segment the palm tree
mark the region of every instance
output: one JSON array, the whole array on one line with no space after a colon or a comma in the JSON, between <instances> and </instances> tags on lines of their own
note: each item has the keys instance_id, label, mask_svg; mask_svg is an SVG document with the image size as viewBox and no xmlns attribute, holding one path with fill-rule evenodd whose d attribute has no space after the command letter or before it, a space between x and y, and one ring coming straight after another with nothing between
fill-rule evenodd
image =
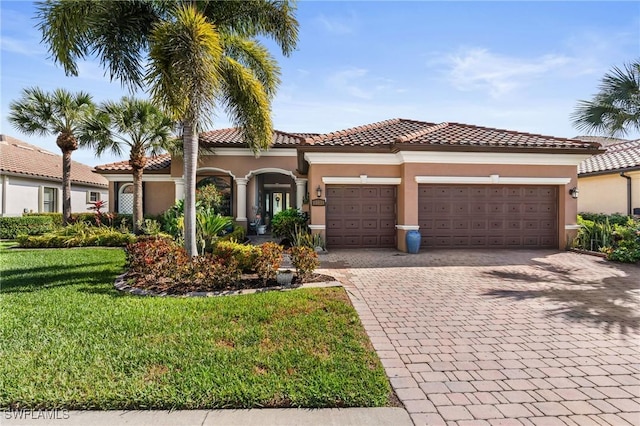
<instances>
[{"instance_id":1,"label":"palm tree","mask_svg":"<svg viewBox=\"0 0 640 426\"><path fill-rule=\"evenodd\" d=\"M579 101L575 111L572 115L573 124L577 129L593 133L599 133L614 136L626 135L631 131L640 131L640 61L635 61L624 65L623 69L614 66L612 71L604 76L601 82L598 92L591 101Z\"/></svg>"},{"instance_id":2,"label":"palm tree","mask_svg":"<svg viewBox=\"0 0 640 426\"><path fill-rule=\"evenodd\" d=\"M90 116L94 108L92 97L84 92L71 93L63 89L57 89L52 92L45 92L38 87L24 89L21 98L10 104L9 122L18 130L28 135L39 135L44 136L57 134L56 143L63 153L62 172L62 191L63 225L69 224L71 215L71 153L78 148L77 131L86 118Z\"/></svg>"},{"instance_id":3,"label":"palm tree","mask_svg":"<svg viewBox=\"0 0 640 426\"><path fill-rule=\"evenodd\" d=\"M117 155L122 155L124 147L129 149L129 161L133 174L134 199L133 222L134 232L138 231L143 218L142 193L142 176L146 162L147 154L155 156L166 146L171 136L173 125L171 120L149 101L124 96L119 103L111 102L103 102L98 108L95 115L89 119L81 129L80 143L94 148L98 156L110 151Z\"/></svg>"},{"instance_id":4,"label":"palm tree","mask_svg":"<svg viewBox=\"0 0 640 426\"><path fill-rule=\"evenodd\" d=\"M226 110L234 124L241 128L245 141L254 152L269 148L272 136L270 104L279 80L279 68L267 49L254 39L258 36L269 37L277 43L286 56L296 47L298 26L292 4L289 0L230 1L196 1L186 0L173 2L134 0L125 2L75 1L53 0L41 4L38 15L44 42L48 45L54 59L64 67L66 74L77 75L76 61L95 53L112 76L133 89L148 84L153 98L173 119L182 123L185 172L185 246L190 255L197 255L196 236L195 191L199 131L210 123L214 107L219 106Z\"/></svg>"}]
</instances>

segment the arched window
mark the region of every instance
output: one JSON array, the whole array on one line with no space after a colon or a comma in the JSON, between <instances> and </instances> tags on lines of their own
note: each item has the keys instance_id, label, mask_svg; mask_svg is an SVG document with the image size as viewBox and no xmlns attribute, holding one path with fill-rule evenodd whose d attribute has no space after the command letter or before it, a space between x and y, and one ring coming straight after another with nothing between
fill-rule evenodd
<instances>
[{"instance_id":1,"label":"arched window","mask_svg":"<svg viewBox=\"0 0 640 426\"><path fill-rule=\"evenodd\" d=\"M132 183L121 185L118 196L118 213L127 214L133 214L134 196L134 188Z\"/></svg>"},{"instance_id":2,"label":"arched window","mask_svg":"<svg viewBox=\"0 0 640 426\"><path fill-rule=\"evenodd\" d=\"M232 216L232 211L233 188L232 181L230 176L206 176L196 184L196 190L208 185L214 185L218 191L222 196L221 210L220 213L225 216Z\"/></svg>"}]
</instances>

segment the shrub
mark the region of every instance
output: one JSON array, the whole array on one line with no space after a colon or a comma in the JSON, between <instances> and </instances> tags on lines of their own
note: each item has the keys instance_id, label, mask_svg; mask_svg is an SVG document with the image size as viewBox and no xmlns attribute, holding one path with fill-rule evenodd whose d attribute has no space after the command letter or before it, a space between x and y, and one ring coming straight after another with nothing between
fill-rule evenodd
<instances>
[{"instance_id":1,"label":"shrub","mask_svg":"<svg viewBox=\"0 0 640 426\"><path fill-rule=\"evenodd\" d=\"M125 227L130 231L132 228L132 215L128 214L112 213L113 212L102 213L99 222L96 219L96 213L87 212L85 213L72 213L71 218L71 223L85 222L95 226L104 225L116 228ZM25 213L22 217L49 217L52 219L55 226L62 226L62 213Z\"/></svg>"},{"instance_id":2,"label":"shrub","mask_svg":"<svg viewBox=\"0 0 640 426\"><path fill-rule=\"evenodd\" d=\"M319 262L317 254L313 248L302 246L295 246L290 249L291 262L296 269L296 271L298 278L301 282L307 281L319 266Z\"/></svg>"},{"instance_id":3,"label":"shrub","mask_svg":"<svg viewBox=\"0 0 640 426\"><path fill-rule=\"evenodd\" d=\"M209 184L197 189L196 192L196 201L200 203L204 208L209 208L214 209L215 212L220 213L221 211L221 204L223 199L222 195L218 190L215 185Z\"/></svg>"},{"instance_id":4,"label":"shrub","mask_svg":"<svg viewBox=\"0 0 640 426\"><path fill-rule=\"evenodd\" d=\"M197 240L201 248L199 252L211 251L217 240L219 234L223 233L227 228L233 225L232 219L221 215L212 209L203 209L196 212L196 228Z\"/></svg>"},{"instance_id":5,"label":"shrub","mask_svg":"<svg viewBox=\"0 0 640 426\"><path fill-rule=\"evenodd\" d=\"M127 233L123 233L118 230L107 227L96 227L84 222L80 222L39 236L31 236L24 234L18 236L17 241L21 247L30 248L56 248L73 247L96 246L107 246L111 247L124 246L136 240L134 235Z\"/></svg>"},{"instance_id":6,"label":"shrub","mask_svg":"<svg viewBox=\"0 0 640 426\"><path fill-rule=\"evenodd\" d=\"M255 270L258 275L263 281L265 285L268 280L272 280L276 278L277 271L282 260L283 247L273 242L265 242L260 247L260 255L257 257L255 265Z\"/></svg>"},{"instance_id":7,"label":"shrub","mask_svg":"<svg viewBox=\"0 0 640 426\"><path fill-rule=\"evenodd\" d=\"M321 234L314 234L307 232L297 227L292 242L293 246L302 246L312 248L321 247L319 248L325 249L325 243L323 238Z\"/></svg>"},{"instance_id":8,"label":"shrub","mask_svg":"<svg viewBox=\"0 0 640 426\"><path fill-rule=\"evenodd\" d=\"M233 241L218 241L213 252L213 254L223 259L235 259L238 263L239 267L243 272L247 272L253 270L257 259L260 255L260 248L252 245L243 244Z\"/></svg>"},{"instance_id":9,"label":"shrub","mask_svg":"<svg viewBox=\"0 0 640 426\"><path fill-rule=\"evenodd\" d=\"M597 223L601 223L608 222L612 225L627 225L629 222L629 220L633 221L633 218L630 216L617 213L609 215L598 213L587 213L580 213L580 217L585 220L590 221Z\"/></svg>"},{"instance_id":10,"label":"shrub","mask_svg":"<svg viewBox=\"0 0 640 426\"><path fill-rule=\"evenodd\" d=\"M52 218L47 216L41 217L0 217L0 239L15 239L19 234L34 235L40 235L52 231L54 227L54 223Z\"/></svg>"},{"instance_id":11,"label":"shrub","mask_svg":"<svg viewBox=\"0 0 640 426\"><path fill-rule=\"evenodd\" d=\"M237 225L233 225L233 230L229 233L224 234L220 236L220 240L235 241L245 241L246 235L246 230L243 226Z\"/></svg>"},{"instance_id":12,"label":"shrub","mask_svg":"<svg viewBox=\"0 0 640 426\"><path fill-rule=\"evenodd\" d=\"M297 209L291 208L279 212L272 218L270 223L272 232L274 236L285 238L290 241L294 240L297 229L308 232L307 222L308 218L307 214Z\"/></svg>"},{"instance_id":13,"label":"shrub","mask_svg":"<svg viewBox=\"0 0 640 426\"><path fill-rule=\"evenodd\" d=\"M173 293L180 293L197 290L202 291L223 289L240 278L240 272L237 261L233 258L227 259L209 254L190 258L185 249L174 242L165 238L151 238L147 237L126 247L129 278L135 279L135 285L142 288Z\"/></svg>"}]
</instances>

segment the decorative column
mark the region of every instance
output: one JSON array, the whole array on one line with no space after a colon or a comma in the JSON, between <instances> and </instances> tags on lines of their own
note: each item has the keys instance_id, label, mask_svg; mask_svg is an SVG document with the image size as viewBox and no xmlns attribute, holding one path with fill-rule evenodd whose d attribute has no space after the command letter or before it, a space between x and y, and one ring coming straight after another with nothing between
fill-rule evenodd
<instances>
[{"instance_id":1,"label":"decorative column","mask_svg":"<svg viewBox=\"0 0 640 426\"><path fill-rule=\"evenodd\" d=\"M308 179L302 178L297 178L296 181L296 207L301 210L303 206L303 200L305 197L307 190L306 192L306 187Z\"/></svg>"},{"instance_id":2,"label":"decorative column","mask_svg":"<svg viewBox=\"0 0 640 426\"><path fill-rule=\"evenodd\" d=\"M185 196L184 191L184 178L182 177L180 178L173 178L175 187L175 200L177 201L179 200L183 200Z\"/></svg>"},{"instance_id":3,"label":"decorative column","mask_svg":"<svg viewBox=\"0 0 640 426\"><path fill-rule=\"evenodd\" d=\"M235 178L236 186L236 215L237 213L236 222L247 222L246 212L247 188L248 179L244 178Z\"/></svg>"}]
</instances>

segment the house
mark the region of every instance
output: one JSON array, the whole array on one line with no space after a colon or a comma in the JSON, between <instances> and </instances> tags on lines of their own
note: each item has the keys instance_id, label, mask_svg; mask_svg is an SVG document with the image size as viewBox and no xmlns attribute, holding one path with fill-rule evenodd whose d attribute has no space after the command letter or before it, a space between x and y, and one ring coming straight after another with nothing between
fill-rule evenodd
<instances>
[{"instance_id":1,"label":"house","mask_svg":"<svg viewBox=\"0 0 640 426\"><path fill-rule=\"evenodd\" d=\"M454 123L434 123L404 119L393 119L321 135L274 131L272 148L256 157L243 143L238 129L224 129L201 133L200 145L211 153L201 156L197 170L198 185L214 184L224 193L228 213L245 226L259 215L265 225L278 212L290 206L309 211L311 231L325 235L328 248L393 247L406 252L405 236L408 231L419 230L422 235L422 247L534 248L565 248L576 231L577 203L569 191L577 185L577 165L590 156L601 152L597 143ZM164 155L150 161L144 173L145 213L161 213L184 194L183 163L181 158ZM112 211L127 209L132 178L127 161L95 167L108 180Z\"/></svg>"},{"instance_id":2,"label":"house","mask_svg":"<svg viewBox=\"0 0 640 426\"><path fill-rule=\"evenodd\" d=\"M629 140L606 138L591 138L587 140L599 142L607 150L603 153L587 158L580 163L578 170L578 187L579 191L578 206L578 212L585 212L611 214L616 213L640 215L640 140ZM585 136L579 139L586 140Z\"/></svg>"},{"instance_id":3,"label":"house","mask_svg":"<svg viewBox=\"0 0 640 426\"><path fill-rule=\"evenodd\" d=\"M43 149L7 135L0 135L0 216L18 216L28 212L62 212L62 156ZM100 200L108 202L108 181L103 177L93 172L91 167L72 160L71 173L71 212L88 212L89 203Z\"/></svg>"}]
</instances>

